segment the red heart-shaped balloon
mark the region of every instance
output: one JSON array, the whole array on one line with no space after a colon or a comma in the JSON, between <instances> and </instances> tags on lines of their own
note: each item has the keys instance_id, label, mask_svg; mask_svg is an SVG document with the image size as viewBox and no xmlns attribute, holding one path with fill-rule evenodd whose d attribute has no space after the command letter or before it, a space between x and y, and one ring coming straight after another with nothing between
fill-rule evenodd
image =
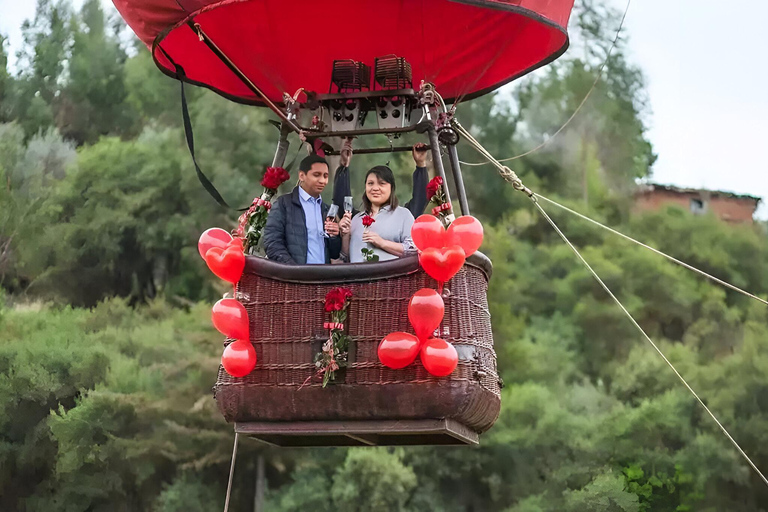
<instances>
[{"instance_id":1,"label":"red heart-shaped balloon","mask_svg":"<svg viewBox=\"0 0 768 512\"><path fill-rule=\"evenodd\" d=\"M227 244L227 247L236 247L243 252L244 248L243 243L244 243L242 238L238 237L233 237L231 241Z\"/></svg>"},{"instance_id":2,"label":"red heart-shaped balloon","mask_svg":"<svg viewBox=\"0 0 768 512\"><path fill-rule=\"evenodd\" d=\"M236 377L243 377L249 374L254 368L257 362L257 358L255 350L250 341L244 340L238 340L228 345L224 350L221 360L222 365L229 375Z\"/></svg>"},{"instance_id":3,"label":"red heart-shaped balloon","mask_svg":"<svg viewBox=\"0 0 768 512\"><path fill-rule=\"evenodd\" d=\"M232 236L222 228L210 228L202 233L199 239L198 245L199 253L204 260L209 249L216 247L223 249L232 241Z\"/></svg>"},{"instance_id":4,"label":"red heart-shaped balloon","mask_svg":"<svg viewBox=\"0 0 768 512\"><path fill-rule=\"evenodd\" d=\"M462 248L456 244L452 246L441 248L429 248L423 251L419 256L420 263L425 272L439 282L446 282L452 278L461 268L465 260L465 254Z\"/></svg>"},{"instance_id":5,"label":"red heart-shaped balloon","mask_svg":"<svg viewBox=\"0 0 768 512\"><path fill-rule=\"evenodd\" d=\"M401 369L411 364L419 353L420 343L417 337L411 334L403 332L394 332L383 338L378 347L378 355L379 359L383 365L393 369Z\"/></svg>"},{"instance_id":6,"label":"red heart-shaped balloon","mask_svg":"<svg viewBox=\"0 0 768 512\"><path fill-rule=\"evenodd\" d=\"M411 324L419 340L424 340L432 336L435 330L443 320L444 314L444 301L435 289L423 288L415 293L410 300L408 308L408 316Z\"/></svg>"},{"instance_id":7,"label":"red heart-shaped balloon","mask_svg":"<svg viewBox=\"0 0 768 512\"><path fill-rule=\"evenodd\" d=\"M432 375L439 377L443 377L452 373L456 367L458 362L458 354L454 346L442 339L434 338L425 341L422 345L420 355L421 362L427 371Z\"/></svg>"},{"instance_id":8,"label":"red heart-shaped balloon","mask_svg":"<svg viewBox=\"0 0 768 512\"><path fill-rule=\"evenodd\" d=\"M446 231L439 219L432 215L425 214L418 217L414 222L411 229L411 237L416 247L421 251L431 248L440 248L446 246Z\"/></svg>"},{"instance_id":9,"label":"red heart-shaped balloon","mask_svg":"<svg viewBox=\"0 0 768 512\"><path fill-rule=\"evenodd\" d=\"M206 262L210 270L217 276L226 281L234 284L239 281L244 269L245 263L245 257L241 248L234 244L224 249L216 247L209 249L205 256Z\"/></svg>"},{"instance_id":10,"label":"red heart-shaped balloon","mask_svg":"<svg viewBox=\"0 0 768 512\"><path fill-rule=\"evenodd\" d=\"M471 216L462 216L457 218L452 222L447 231L447 245L460 245L465 252L465 256L469 256L478 250L483 241L483 227L479 220Z\"/></svg>"},{"instance_id":11,"label":"red heart-shaped balloon","mask_svg":"<svg viewBox=\"0 0 768 512\"><path fill-rule=\"evenodd\" d=\"M212 321L215 328L224 335L229 338L245 340L249 340L249 327L248 316L245 308L238 300L231 298L224 298L215 303L212 309Z\"/></svg>"}]
</instances>

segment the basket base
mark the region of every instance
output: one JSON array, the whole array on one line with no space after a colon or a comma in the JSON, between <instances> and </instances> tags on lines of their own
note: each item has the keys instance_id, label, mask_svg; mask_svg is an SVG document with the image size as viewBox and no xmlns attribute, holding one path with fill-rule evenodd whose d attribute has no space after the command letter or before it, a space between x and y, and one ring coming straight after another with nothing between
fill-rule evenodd
<instances>
[{"instance_id":1,"label":"basket base","mask_svg":"<svg viewBox=\"0 0 768 512\"><path fill-rule=\"evenodd\" d=\"M283 447L360 446L401 446L434 445L455 446L479 444L479 435L454 419L427 419L425 420L388 420L323 422L319 421L289 422L236 422L234 428L236 433L249 436L268 444Z\"/></svg>"}]
</instances>

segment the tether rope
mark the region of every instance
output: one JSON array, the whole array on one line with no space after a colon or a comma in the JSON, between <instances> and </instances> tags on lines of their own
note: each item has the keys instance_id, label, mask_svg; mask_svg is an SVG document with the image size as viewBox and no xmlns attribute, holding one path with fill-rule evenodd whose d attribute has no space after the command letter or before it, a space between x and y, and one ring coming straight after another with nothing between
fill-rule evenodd
<instances>
[{"instance_id":1,"label":"tether rope","mask_svg":"<svg viewBox=\"0 0 768 512\"><path fill-rule=\"evenodd\" d=\"M225 500L224 512L228 512L229 508L232 486L236 460L237 456L238 443L239 439L239 433L235 432L234 445L229 476L228 483Z\"/></svg>"},{"instance_id":2,"label":"tether rope","mask_svg":"<svg viewBox=\"0 0 768 512\"><path fill-rule=\"evenodd\" d=\"M751 293L718 278L689 264L675 258L659 250L654 248L616 230L567 207L536 192L535 196L576 216L582 219L590 222L612 233L636 244L670 260L671 261L721 285L762 303L768 306L768 301Z\"/></svg>"},{"instance_id":3,"label":"tether rope","mask_svg":"<svg viewBox=\"0 0 768 512\"><path fill-rule=\"evenodd\" d=\"M686 388L690 392L744 459L768 487L768 480L713 413L666 356L658 346L643 329L579 252L549 216L537 200L539 196L524 185L516 173L496 160L468 131L455 121L454 127L467 138L468 142L492 164L497 167L501 176L517 190L524 192L531 200L541 214L576 255L597 281L630 320L631 322L670 368ZM733 285L728 286L737 289ZM752 295L742 291L744 294Z\"/></svg>"},{"instance_id":4,"label":"tether rope","mask_svg":"<svg viewBox=\"0 0 768 512\"><path fill-rule=\"evenodd\" d=\"M499 160L497 162L506 162L515 160L529 155L541 149L547 145L552 141L567 127L580 111L591 95L602 77L603 72L619 39L632 0L628 0L618 28L616 34L608 51L605 59L600 66L596 77L592 85L585 96L572 114L566 121L554 134L532 149L515 156ZM460 161L461 165L474 166L479 166L486 165L488 162L468 162Z\"/></svg>"}]
</instances>

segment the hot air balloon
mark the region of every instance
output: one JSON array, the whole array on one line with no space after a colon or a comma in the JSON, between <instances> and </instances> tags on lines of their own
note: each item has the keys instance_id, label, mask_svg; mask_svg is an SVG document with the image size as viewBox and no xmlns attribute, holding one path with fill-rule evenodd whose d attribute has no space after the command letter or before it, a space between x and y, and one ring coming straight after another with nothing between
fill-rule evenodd
<instances>
[{"instance_id":1,"label":"hot air balloon","mask_svg":"<svg viewBox=\"0 0 768 512\"><path fill-rule=\"evenodd\" d=\"M445 147L462 215L470 214L456 148L455 104L481 96L558 58L568 47L567 25L574 0L281 0L114 0L117 10L150 51L160 71L187 84L205 87L235 102L271 109L280 121L280 134L272 166L283 166L289 146L288 135L295 131L311 142L325 138L416 132L424 135L431 149L436 174L447 180L440 149ZM248 255L237 289L248 315L250 339L259 361L249 374L235 378L220 367L215 392L217 404L224 417L235 424L235 431L281 446L356 445L477 444L479 434L491 428L500 411L500 387L486 294L492 266L489 258L476 251L443 287L444 319L435 335L456 347L458 365L448 377L434 377L418 361L401 369L386 368L377 358L378 343L390 333L409 331L408 303L416 291L436 284L420 267L417 256L377 263L291 266ZM316 358L328 338L327 317L322 301L330 289L343 286L353 293L343 330L351 341L346 367L338 372L338 379L325 388L316 378ZM185 126L193 159L192 127L185 109ZM200 179L212 194L215 190L195 163ZM385 152L404 148L385 147L365 150Z\"/></svg>"}]
</instances>

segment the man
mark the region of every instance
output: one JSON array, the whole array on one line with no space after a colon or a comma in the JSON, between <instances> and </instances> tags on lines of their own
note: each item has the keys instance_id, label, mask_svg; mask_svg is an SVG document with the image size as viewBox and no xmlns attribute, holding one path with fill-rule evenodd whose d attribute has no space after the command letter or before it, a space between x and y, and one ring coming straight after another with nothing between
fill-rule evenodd
<instances>
[{"instance_id":1,"label":"man","mask_svg":"<svg viewBox=\"0 0 768 512\"><path fill-rule=\"evenodd\" d=\"M302 160L299 166L299 184L291 193L279 197L271 209L263 235L264 248L269 259L286 264L319 264L330 263L331 258L338 259L341 247L338 223L326 219L329 206L322 202L320 195L329 181L329 166L325 159L317 155L310 155ZM324 231L330 236L324 237Z\"/></svg>"},{"instance_id":2,"label":"man","mask_svg":"<svg viewBox=\"0 0 768 512\"><path fill-rule=\"evenodd\" d=\"M417 143L412 147L412 156L416 166L413 176L412 197L404 206L411 211L415 219L422 214L430 198L426 198L426 188L429 178L426 164L428 149L427 144ZM351 196L350 176L349 167L353 153L352 144L352 138L347 138L340 149L340 165L336 172L334 180L333 203L338 205L343 215L343 201L345 196Z\"/></svg>"}]
</instances>

